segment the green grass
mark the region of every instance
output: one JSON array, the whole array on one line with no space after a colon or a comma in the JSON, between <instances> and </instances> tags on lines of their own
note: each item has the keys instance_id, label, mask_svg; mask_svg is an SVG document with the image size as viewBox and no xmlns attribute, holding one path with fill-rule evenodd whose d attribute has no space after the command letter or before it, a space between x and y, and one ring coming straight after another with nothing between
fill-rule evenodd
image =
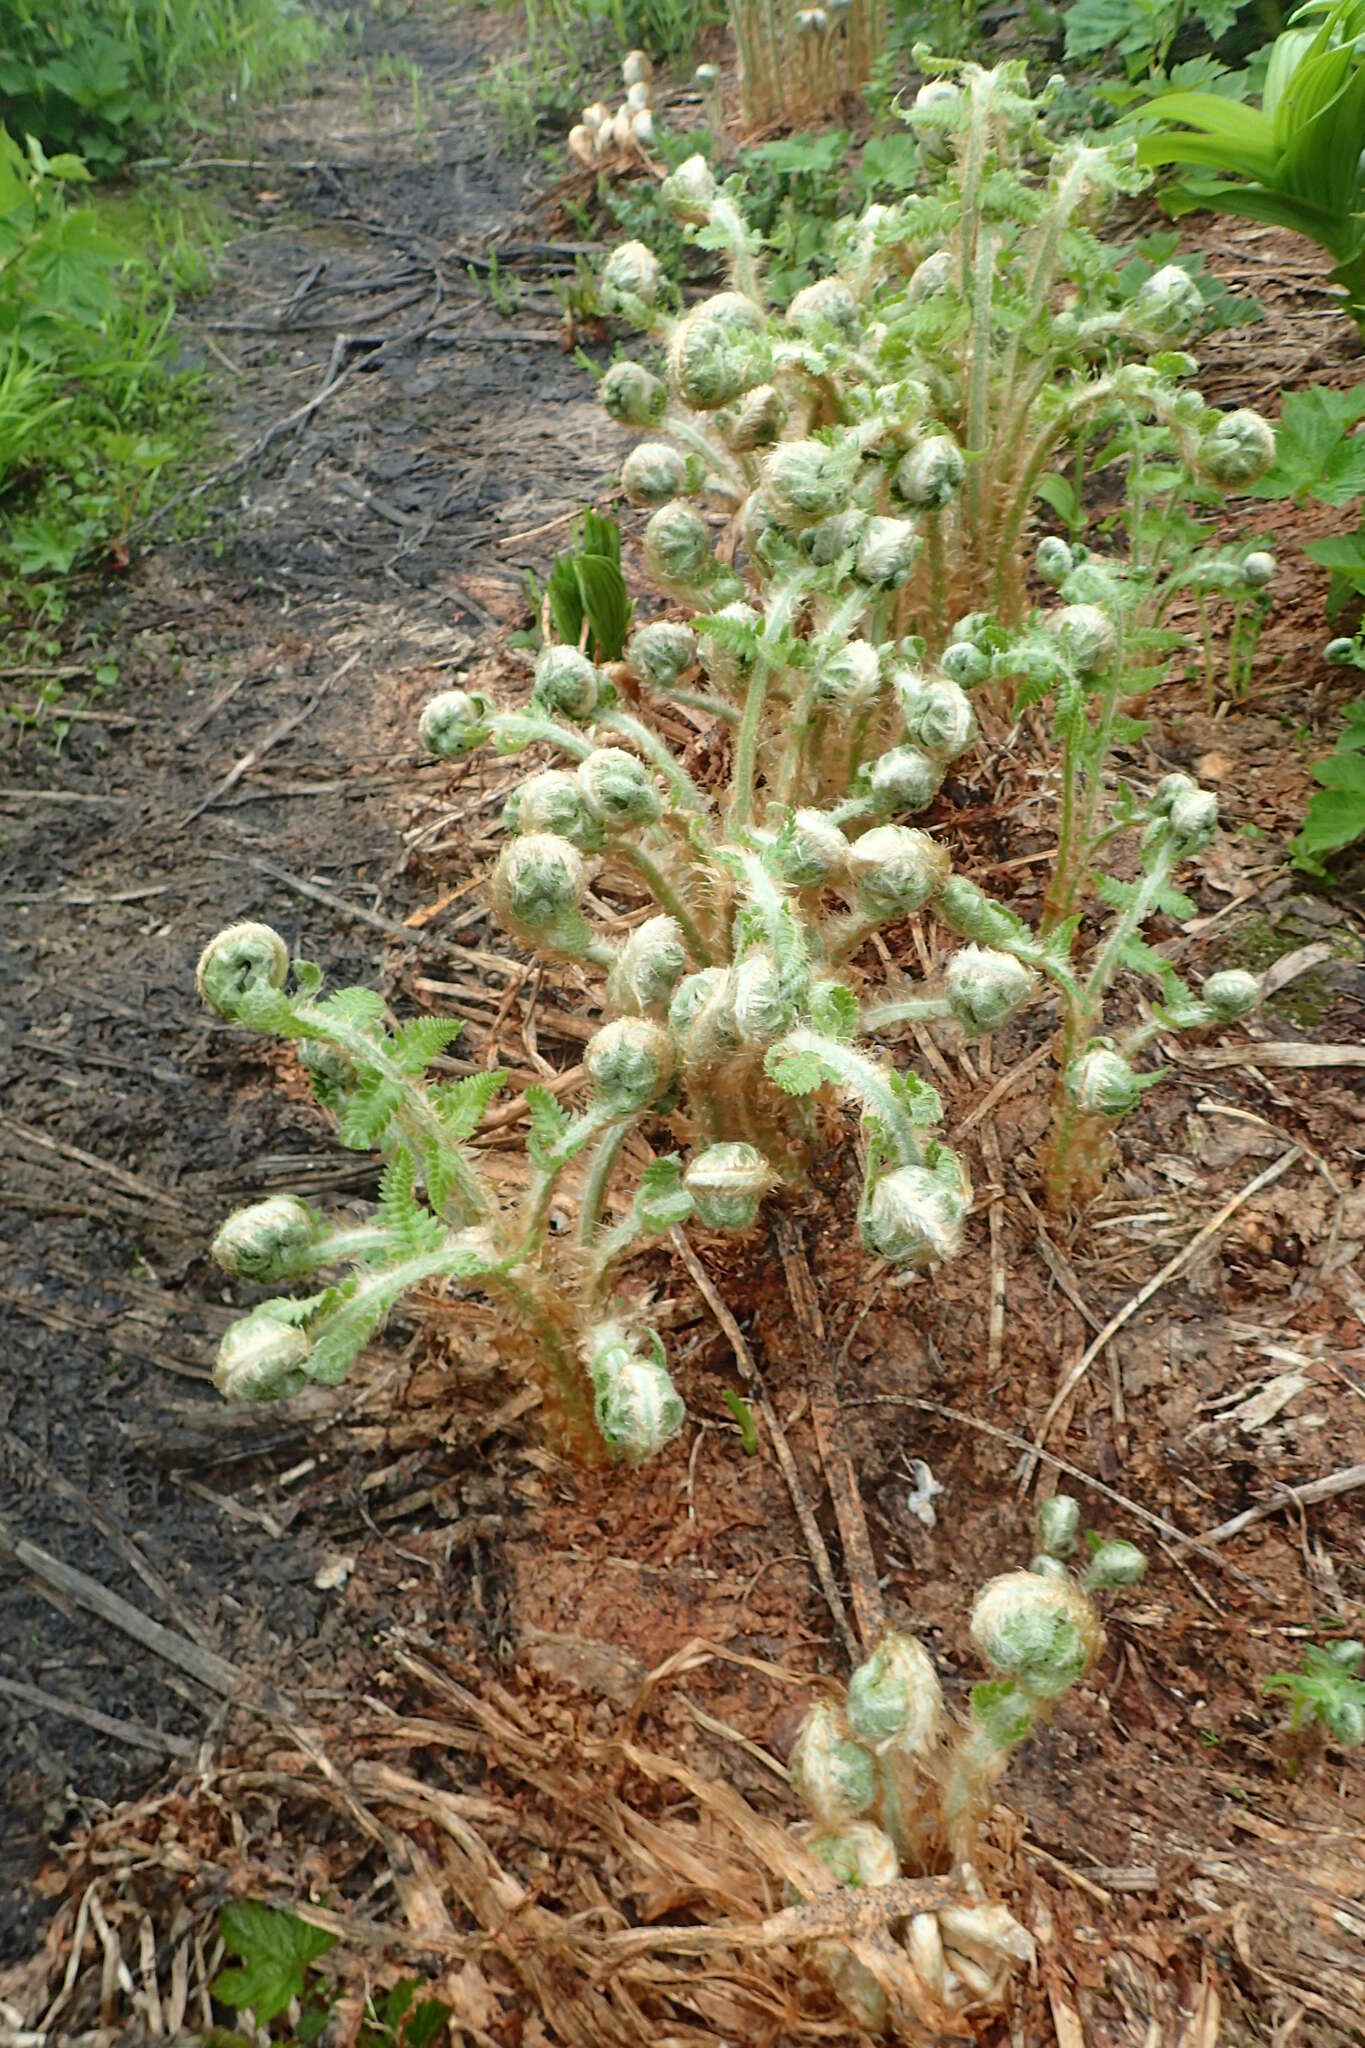
<instances>
[{"instance_id":1,"label":"green grass","mask_svg":"<svg viewBox=\"0 0 1365 2048\"><path fill-rule=\"evenodd\" d=\"M81 567L125 559L124 540L203 440L198 377L176 368L170 330L177 302L208 288L223 233L210 205L149 181L101 192L94 183L139 156L145 170L179 127L236 122L254 98L277 87L329 48L333 34L296 0L0 0L0 635L47 633L64 615L63 581Z\"/></svg>"},{"instance_id":2,"label":"green grass","mask_svg":"<svg viewBox=\"0 0 1365 2048\"><path fill-rule=\"evenodd\" d=\"M207 285L218 228L206 206L187 207L156 187L111 199L94 194L80 159L68 153L49 159L35 142L26 150L0 128L0 589L0 627L61 615L60 583L77 568L102 560L120 561L124 537L154 501L166 478L193 454L200 438L200 378L175 367L170 328L177 300Z\"/></svg>"},{"instance_id":3,"label":"green grass","mask_svg":"<svg viewBox=\"0 0 1365 2048\"><path fill-rule=\"evenodd\" d=\"M273 89L326 50L329 33L297 0L64 0L0 0L0 121L19 138L34 134L49 153L78 152L95 173L106 173L169 133L174 125L214 110L230 120L254 97Z\"/></svg>"}]
</instances>

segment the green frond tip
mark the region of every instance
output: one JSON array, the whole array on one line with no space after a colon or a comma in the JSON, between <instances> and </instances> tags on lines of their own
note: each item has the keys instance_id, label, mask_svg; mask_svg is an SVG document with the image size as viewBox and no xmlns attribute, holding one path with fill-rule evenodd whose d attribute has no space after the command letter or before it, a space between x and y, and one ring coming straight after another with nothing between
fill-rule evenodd
<instances>
[{"instance_id":1,"label":"green frond tip","mask_svg":"<svg viewBox=\"0 0 1365 2048\"><path fill-rule=\"evenodd\" d=\"M841 1077L814 1048L793 1048L780 1044L771 1048L765 1059L764 1072L786 1094L800 1096L812 1093L827 1082L837 1082Z\"/></svg>"},{"instance_id":2,"label":"green frond tip","mask_svg":"<svg viewBox=\"0 0 1365 2048\"><path fill-rule=\"evenodd\" d=\"M851 1043L857 1034L861 1017L858 1000L854 990L842 983L828 981L818 983L812 988L810 998L810 1015L813 1028L841 1043Z\"/></svg>"},{"instance_id":3,"label":"green frond tip","mask_svg":"<svg viewBox=\"0 0 1365 2048\"><path fill-rule=\"evenodd\" d=\"M723 1387L721 1391L722 1398L739 1428L741 1450L745 1457L755 1456L759 1448L756 1424L751 1406L731 1388Z\"/></svg>"},{"instance_id":4,"label":"green frond tip","mask_svg":"<svg viewBox=\"0 0 1365 2048\"><path fill-rule=\"evenodd\" d=\"M937 1090L912 1072L890 1073L889 1084L893 1097L917 1127L926 1128L938 1124L943 1119L943 1103Z\"/></svg>"},{"instance_id":5,"label":"green frond tip","mask_svg":"<svg viewBox=\"0 0 1365 2048\"><path fill-rule=\"evenodd\" d=\"M393 1119L403 1102L404 1094L401 1084L372 1071L361 1073L347 1102L338 1130L339 1141L349 1149L372 1150L382 1145Z\"/></svg>"},{"instance_id":6,"label":"green frond tip","mask_svg":"<svg viewBox=\"0 0 1365 2048\"><path fill-rule=\"evenodd\" d=\"M418 1076L458 1037L463 1027L460 1020L434 1016L424 1016L404 1022L392 1033L392 1057L405 1075Z\"/></svg>"},{"instance_id":7,"label":"green frond tip","mask_svg":"<svg viewBox=\"0 0 1365 2048\"><path fill-rule=\"evenodd\" d=\"M436 1250L445 1234L443 1225L420 1200L415 1191L416 1167L412 1155L401 1147L389 1160L381 1176L378 1204L379 1218L393 1240L395 1250L405 1256L412 1256Z\"/></svg>"},{"instance_id":8,"label":"green frond tip","mask_svg":"<svg viewBox=\"0 0 1365 2048\"><path fill-rule=\"evenodd\" d=\"M556 1148L570 1128L570 1118L547 1088L536 1084L526 1088L525 1095L529 1117L528 1152L533 1164L542 1171L550 1169Z\"/></svg>"},{"instance_id":9,"label":"green frond tip","mask_svg":"<svg viewBox=\"0 0 1365 2048\"><path fill-rule=\"evenodd\" d=\"M354 986L337 990L314 1005L318 1018L364 1031L369 1035L374 1035L370 1027L382 1025L386 1012L384 1000L376 991L364 986Z\"/></svg>"},{"instance_id":10,"label":"green frond tip","mask_svg":"<svg viewBox=\"0 0 1365 2048\"><path fill-rule=\"evenodd\" d=\"M682 1162L678 1155L672 1154L653 1161L644 1169L635 1195L634 1206L642 1231L660 1235L688 1219L693 1209L693 1200L682 1182Z\"/></svg>"},{"instance_id":11,"label":"green frond tip","mask_svg":"<svg viewBox=\"0 0 1365 2048\"><path fill-rule=\"evenodd\" d=\"M428 1090L428 1098L445 1128L452 1143L460 1143L472 1137L479 1127L490 1104L506 1083L507 1074L500 1070L491 1071L465 1076L453 1082L437 1084Z\"/></svg>"}]
</instances>

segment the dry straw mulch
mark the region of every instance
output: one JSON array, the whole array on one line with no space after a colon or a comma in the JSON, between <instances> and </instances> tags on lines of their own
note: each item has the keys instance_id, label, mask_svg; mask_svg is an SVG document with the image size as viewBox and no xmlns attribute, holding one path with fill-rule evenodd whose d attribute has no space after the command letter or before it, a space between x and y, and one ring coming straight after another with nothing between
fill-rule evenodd
<instances>
[{"instance_id":1,"label":"dry straw mulch","mask_svg":"<svg viewBox=\"0 0 1365 2048\"><path fill-rule=\"evenodd\" d=\"M629 1691L574 1638L555 1645L561 1682L515 1692L486 1674L473 1690L430 1645L398 1630L382 1646L372 1692L344 1725L321 1732L273 1701L230 1750L209 1744L174 1785L103 1820L66 1849L65 1896L38 1957L0 1981L0 2048L196 2039L214 2023L207 1990L221 1962L217 1915L228 1898L249 1896L287 1907L339 1937L324 1966L336 1994L328 2042L354 2042L369 1995L408 1973L452 2007L452 2039L486 2048L707 2048L849 2043L848 2025L809 1968L813 1945L836 1934L881 1978L892 2002L894 2039L917 2044L979 2038L973 2026L937 2011L892 1937L904 1914L953 1899L950 1880L905 1881L873 1892L839 1891L788 1830L785 1773L773 1757L690 1698L687 1677L719 1657L786 1693L810 1681L696 1641ZM1365 1869L1358 1832L1340 1826L1323 1800L1316 1829L1282 1828L1248 1812L1246 1850L1192 1853L1181 1870L1104 1873L1105 1885L1033 1852L1017 1819L997 1814L991 1874L1039 1938L1040 1969L996 2035L1018 2044L1140 2042L1147 2048L1211 2048L1251 2040L1358 2041L1355 2017L1365 1939ZM772 1792L746 1799L725 1780L727 1768Z\"/></svg>"}]
</instances>

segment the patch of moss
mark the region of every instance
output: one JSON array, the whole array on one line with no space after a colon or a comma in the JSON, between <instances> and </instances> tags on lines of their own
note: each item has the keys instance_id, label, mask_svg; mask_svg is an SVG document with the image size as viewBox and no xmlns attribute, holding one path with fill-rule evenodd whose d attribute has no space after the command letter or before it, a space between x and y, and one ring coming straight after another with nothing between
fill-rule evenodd
<instances>
[{"instance_id":1,"label":"patch of moss","mask_svg":"<svg viewBox=\"0 0 1365 2048\"><path fill-rule=\"evenodd\" d=\"M1224 964L1264 974L1276 961L1310 943L1328 943L1336 957L1357 965L1365 954L1365 949L1349 928L1325 929L1320 922L1295 919L1291 906L1275 919L1264 913L1250 913L1239 922L1226 941ZM1331 965L1325 963L1296 978L1270 998L1265 1007L1265 1014L1303 1032L1320 1025L1340 993Z\"/></svg>"}]
</instances>

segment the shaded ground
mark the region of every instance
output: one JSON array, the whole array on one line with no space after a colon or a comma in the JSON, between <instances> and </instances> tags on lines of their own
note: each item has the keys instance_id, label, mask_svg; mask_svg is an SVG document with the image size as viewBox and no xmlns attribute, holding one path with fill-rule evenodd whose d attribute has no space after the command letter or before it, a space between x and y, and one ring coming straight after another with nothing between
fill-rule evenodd
<instances>
[{"instance_id":1,"label":"shaded ground","mask_svg":"<svg viewBox=\"0 0 1365 2048\"><path fill-rule=\"evenodd\" d=\"M230 440L249 459L211 493L191 541L153 539L122 589L92 585L81 601L92 644L117 646L125 684L118 704L78 714L60 754L38 732L11 753L4 795L4 1274L0 1455L5 1540L32 1539L204 1645L267 1666L281 1644L325 1641L328 1600L314 1589L315 1538L291 1525L295 1499L270 1516L225 1505L260 1441L302 1456L303 1434L226 1416L206 1380L216 1334L230 1317L204 1245L225 1208L260 1188L300 1183L341 1199L374 1183L368 1162L338 1157L311 1107L278 1090L257 1051L207 1018L193 993L193 960L205 937L236 916L266 917L341 980L372 977L390 950L439 979L462 933L457 906L405 929L417 901L403 829L413 794L434 781L413 743L415 705L491 620L517 608L521 568L556 540L501 546L523 526L543 527L596 492L608 462L590 384L561 351L542 258L503 253L504 275L528 274L517 319L502 320L466 271L512 226L526 170L501 158L467 91L450 126L412 135L401 93L366 94L375 49L346 64L272 132L249 170L203 170L239 219L214 295L185 318L185 351L219 372ZM33 1872L47 1842L145 1777L159 1751L202 1732L203 1701L189 1686L37 1596L20 1571L0 1583L0 1678L144 1725L134 1746L0 1691L0 1771L9 1820L0 1845L0 1952L24 1953L34 1934ZM388 22L371 42L420 63L432 90L459 84L481 61L468 17Z\"/></svg>"},{"instance_id":2,"label":"shaded ground","mask_svg":"<svg viewBox=\"0 0 1365 2048\"><path fill-rule=\"evenodd\" d=\"M774 1461L744 1458L720 1389L745 1384L708 1303L664 1251L640 1262L694 1422L678 1454L605 1485L552 1456L478 1306L432 1303L424 1328L397 1328L346 1389L262 1413L224 1410L206 1377L229 1306L203 1247L233 1201L285 1185L342 1205L374 1184L369 1162L335 1152L290 1063L205 1020L191 982L201 940L232 917L265 916L337 980L383 977L397 1007L449 1007L467 1019L454 1067L500 1063L521 1083L574 1065L594 1018L582 986L526 972L484 911L479 888L506 774L482 758L451 772L414 753L415 708L438 680L460 672L509 701L522 673L501 645L522 581L613 471L621 442L559 344L549 251L520 165L497 157L466 88L481 58L469 13L376 24L370 38L455 91L452 126L412 131L401 90L367 93L359 61L275 123L250 170L204 166L242 221L214 298L186 320L186 342L220 371L239 463L193 539L149 544L123 591L89 593L99 639L120 648L125 694L55 752L29 737L4 777L11 1041L6 1047L0 1632L2 1951L22 1964L55 1900L48 1950L3 1988L47 2012L90 1883L131 1955L143 1915L197 1988L215 1908L227 1891L321 1901L359 1956L411 1959L462 1981L471 2027L513 2048L527 2015L552 2011L515 1939L468 1960L456 1934L512 1908L457 1827L477 1824L502 1876L590 1927L719 1911L690 1874L644 1856L657 1818L686 1846L698 1791L664 1793L611 1743L642 1726L647 1747L788 1816L777 1773L814 1677L846 1664ZM1215 1039L1124 1125L1122 1162L1098 1211L1069 1237L1045 1230L1033 1206L1049 1079L1045 1023L1028 1019L988 1052L922 1045L979 1188L967 1258L931 1280L876 1277L854 1248L851 1150L832 1141L805 1234L891 1619L924 1635L955 1697L976 1675L964 1625L972 1590L1026 1552L1031 1511L1013 1481L1062 1375L1095 1330L1265 1167L1287 1162L1098 1358L1046 1445L1118 1498L1089 1495L1094 1519L1145 1542L1154 1570L1117 1608L1105 1665L1010 1777L1019 1836L998 1846L1031 1925L1053 1929L1020 2038L1044 2041L1080 2009L1091 2040L1207 2041L1210 1987L1222 1986L1230 2038L1336 2042L1365 1926L1360 1771L1292 1775L1257 1687L1324 1631L1360 1632L1365 1562L1359 1495L1343 1494L1196 1551L1135 1519L1136 1508L1192 1535L1365 1456L1360 1066L1312 1066L1316 1046L1365 1039L1359 905L1302 889L1282 854L1350 683L1317 662L1323 592L1277 506L1286 571L1253 702L1210 710L1199 689L1171 696L1144 765L1193 767L1218 786L1230 831L1201 873L1197 928L1162 940L1290 976L1256 1027L1264 1049ZM1265 230L1220 229L1211 258L1267 302L1268 324L1208 344L1210 396L1269 404L1286 382L1355 374L1311 257ZM1048 792L1025 754L985 751L933 817L977 877L1034 911L1052 838ZM790 1298L773 1245L700 1243L705 1268L744 1329L832 1545ZM55 1556L199 1653L173 1664L59 1587L25 1542ZM662 1687L636 1719L640 1678L699 1637L724 1651ZM470 281L494 237L519 295L502 315ZM945 1489L934 1529L909 1510L909 1457L925 1457ZM94 1978L63 2008L54 2039L95 2017ZM594 2007L583 2039L616 2039ZM117 1738L70 1713L114 1716Z\"/></svg>"}]
</instances>

